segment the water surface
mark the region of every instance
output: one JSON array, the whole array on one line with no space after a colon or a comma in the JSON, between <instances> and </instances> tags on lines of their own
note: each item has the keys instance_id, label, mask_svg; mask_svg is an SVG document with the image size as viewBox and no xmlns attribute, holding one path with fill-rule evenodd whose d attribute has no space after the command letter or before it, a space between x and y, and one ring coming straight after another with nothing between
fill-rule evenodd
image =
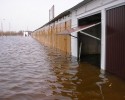
<instances>
[{"instance_id":1,"label":"water surface","mask_svg":"<svg viewBox=\"0 0 125 100\"><path fill-rule=\"evenodd\" d=\"M97 67L93 65L91 65L86 62L79 62L74 58L62 53L61 51L51 48L49 48L37 42L37 41L30 37L22 37L15 36L11 37L0 37L0 100L125 100L125 81L114 76L106 73L102 71Z\"/></svg>"}]
</instances>

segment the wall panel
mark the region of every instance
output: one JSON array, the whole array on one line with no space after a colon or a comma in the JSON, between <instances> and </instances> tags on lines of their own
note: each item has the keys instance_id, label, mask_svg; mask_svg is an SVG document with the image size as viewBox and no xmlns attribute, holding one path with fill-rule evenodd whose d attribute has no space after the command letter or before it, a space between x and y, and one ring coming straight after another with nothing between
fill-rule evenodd
<instances>
[{"instance_id":1,"label":"wall panel","mask_svg":"<svg viewBox=\"0 0 125 100\"><path fill-rule=\"evenodd\" d=\"M66 30L66 29L70 29L71 27L71 20L68 20L68 21L60 23L57 23L50 26L51 25L45 26L42 28L34 32L33 34L35 34L33 37L37 39L37 40L41 42L45 45L51 47L56 48L66 53L71 54L71 37L68 35L58 35L59 32L62 32Z\"/></svg>"}]
</instances>

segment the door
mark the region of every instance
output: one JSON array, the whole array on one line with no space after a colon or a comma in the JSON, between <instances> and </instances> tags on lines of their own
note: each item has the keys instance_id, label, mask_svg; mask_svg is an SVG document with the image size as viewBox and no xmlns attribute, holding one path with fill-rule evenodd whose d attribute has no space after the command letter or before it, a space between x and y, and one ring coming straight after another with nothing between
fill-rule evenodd
<instances>
[{"instance_id":1,"label":"door","mask_svg":"<svg viewBox=\"0 0 125 100\"><path fill-rule=\"evenodd\" d=\"M125 5L123 6L122 6L108 10L107 9L106 16L106 20L107 18L106 23L106 70L109 72L121 77L125 79Z\"/></svg>"}]
</instances>

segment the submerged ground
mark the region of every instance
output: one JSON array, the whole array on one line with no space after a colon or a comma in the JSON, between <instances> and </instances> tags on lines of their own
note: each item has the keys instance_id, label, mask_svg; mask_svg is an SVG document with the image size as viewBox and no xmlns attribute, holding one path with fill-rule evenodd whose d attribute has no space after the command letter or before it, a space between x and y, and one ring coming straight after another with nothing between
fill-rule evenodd
<instances>
[{"instance_id":1,"label":"submerged ground","mask_svg":"<svg viewBox=\"0 0 125 100\"><path fill-rule=\"evenodd\" d=\"M62 53L61 51L56 50L52 48L49 48L39 43L31 37L26 37L14 36L12 37L0 37L0 100L125 100L125 81L103 71L102 71L97 67L93 65L91 65L86 62L79 62L74 58Z\"/></svg>"}]
</instances>

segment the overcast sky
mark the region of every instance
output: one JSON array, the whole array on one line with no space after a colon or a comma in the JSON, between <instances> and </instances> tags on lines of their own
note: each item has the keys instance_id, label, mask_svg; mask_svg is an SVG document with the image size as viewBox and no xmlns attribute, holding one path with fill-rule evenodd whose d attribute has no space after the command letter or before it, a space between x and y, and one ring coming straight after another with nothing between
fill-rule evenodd
<instances>
[{"instance_id":1,"label":"overcast sky","mask_svg":"<svg viewBox=\"0 0 125 100\"><path fill-rule=\"evenodd\" d=\"M32 31L40 27L49 21L49 9L53 6L51 5L55 5L55 16L56 16L66 10L74 6L84 0L0 0L0 30L9 31L9 30L14 31L27 30L27 29Z\"/></svg>"}]
</instances>

